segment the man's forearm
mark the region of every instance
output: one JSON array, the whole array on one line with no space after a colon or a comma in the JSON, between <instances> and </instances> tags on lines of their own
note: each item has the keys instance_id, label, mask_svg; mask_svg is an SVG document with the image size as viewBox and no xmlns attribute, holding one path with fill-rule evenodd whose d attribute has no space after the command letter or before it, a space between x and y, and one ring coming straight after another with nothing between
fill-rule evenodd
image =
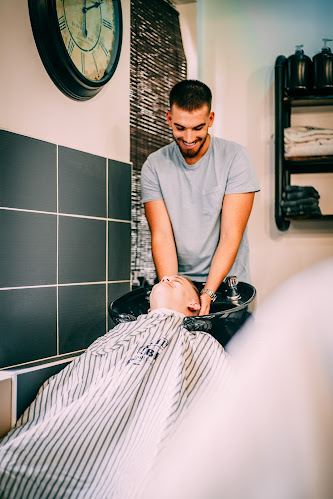
<instances>
[{"instance_id":1,"label":"man's forearm","mask_svg":"<svg viewBox=\"0 0 333 499\"><path fill-rule=\"evenodd\" d=\"M240 241L231 239L220 242L214 255L207 280L205 286L207 288L215 293L219 286L227 275L233 264L236 257ZM211 298L208 294L204 293L201 297L201 304L200 315L205 315L210 312Z\"/></svg>"},{"instance_id":2,"label":"man's forearm","mask_svg":"<svg viewBox=\"0 0 333 499\"><path fill-rule=\"evenodd\" d=\"M221 231L219 243L213 258L206 285L210 289L215 292L230 270L236 258L237 254L252 208L254 197L254 192L225 195L223 202L222 216L221 221Z\"/></svg>"},{"instance_id":3,"label":"man's forearm","mask_svg":"<svg viewBox=\"0 0 333 499\"><path fill-rule=\"evenodd\" d=\"M165 237L156 235L152 237L152 252L155 266L158 278L161 279L167 275L178 275L178 263L175 243L173 238Z\"/></svg>"},{"instance_id":4,"label":"man's forearm","mask_svg":"<svg viewBox=\"0 0 333 499\"><path fill-rule=\"evenodd\" d=\"M208 277L206 283L206 287L210 289L215 292L218 288L227 275L233 264L235 260L239 246L239 241L234 239L227 239L220 242L217 248L213 258Z\"/></svg>"}]
</instances>

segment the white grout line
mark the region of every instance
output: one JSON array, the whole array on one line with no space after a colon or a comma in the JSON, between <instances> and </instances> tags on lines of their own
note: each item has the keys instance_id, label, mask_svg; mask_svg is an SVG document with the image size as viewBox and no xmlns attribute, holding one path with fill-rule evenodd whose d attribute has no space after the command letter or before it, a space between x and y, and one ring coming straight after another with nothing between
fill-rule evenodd
<instances>
[{"instance_id":1,"label":"white grout line","mask_svg":"<svg viewBox=\"0 0 333 499\"><path fill-rule=\"evenodd\" d=\"M57 207L57 230L56 253L56 281L57 285L56 290L56 347L57 355L59 355L60 349L59 325L59 160L58 162L59 156L59 147L57 144L56 149L57 153L56 154L56 185Z\"/></svg>"},{"instance_id":2,"label":"white grout line","mask_svg":"<svg viewBox=\"0 0 333 499\"><path fill-rule=\"evenodd\" d=\"M57 213L56 212L44 211L33 210L17 208L7 207L0 206L0 210L9 211L15 211L22 212L35 213L53 215L57 215Z\"/></svg>"},{"instance_id":3,"label":"white grout line","mask_svg":"<svg viewBox=\"0 0 333 499\"><path fill-rule=\"evenodd\" d=\"M108 330L108 283L107 285L108 277L108 221L106 221L106 314L105 321L106 319L105 327L106 333ZM109 213L108 210L108 160L106 157L106 212L107 218Z\"/></svg>"},{"instance_id":4,"label":"white grout line","mask_svg":"<svg viewBox=\"0 0 333 499\"><path fill-rule=\"evenodd\" d=\"M4 287L0 288L0 291L10 290L23 289L27 289L42 288L46 288L57 287L57 284L50 284L46 285L35 285L20 286L8 287Z\"/></svg>"},{"instance_id":5,"label":"white grout line","mask_svg":"<svg viewBox=\"0 0 333 499\"><path fill-rule=\"evenodd\" d=\"M63 213L44 211L33 210L23 209L18 208L4 207L0 206L0 210L9 211L23 212L32 213L43 214L60 216L87 219L106 221L118 222L123 223L131 223L131 220L126 220L110 218L101 217L97 217L85 215L72 214L68 213Z\"/></svg>"},{"instance_id":6,"label":"white grout line","mask_svg":"<svg viewBox=\"0 0 333 499\"><path fill-rule=\"evenodd\" d=\"M120 280L116 281L106 281L90 282L74 283L54 284L44 285L26 286L6 287L0 288L0 291L10 290L27 289L49 288L56 287L80 286L86 285L107 284L117 284L130 282L130 280Z\"/></svg>"}]
</instances>

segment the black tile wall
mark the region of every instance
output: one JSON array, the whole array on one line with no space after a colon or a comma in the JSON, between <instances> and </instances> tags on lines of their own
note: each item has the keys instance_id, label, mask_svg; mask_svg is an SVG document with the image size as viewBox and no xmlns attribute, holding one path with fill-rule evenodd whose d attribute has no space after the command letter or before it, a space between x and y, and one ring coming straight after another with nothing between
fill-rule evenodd
<instances>
[{"instance_id":1,"label":"black tile wall","mask_svg":"<svg viewBox=\"0 0 333 499\"><path fill-rule=\"evenodd\" d=\"M109 218L124 220L131 220L131 165L112 160L108 160L108 191L109 195L108 212Z\"/></svg>"},{"instance_id":2,"label":"black tile wall","mask_svg":"<svg viewBox=\"0 0 333 499\"><path fill-rule=\"evenodd\" d=\"M0 131L0 368L29 364L43 359L60 358L65 355L84 350L89 344L112 327L108 315L109 302L130 290L131 207L131 165L123 163L5 131Z\"/></svg>"},{"instance_id":3,"label":"black tile wall","mask_svg":"<svg viewBox=\"0 0 333 499\"><path fill-rule=\"evenodd\" d=\"M26 137L2 130L0 130L0 169L1 173L0 192L0 206L19 208L32 210L56 212L57 208L57 190L56 177L57 145Z\"/></svg>"},{"instance_id":4,"label":"black tile wall","mask_svg":"<svg viewBox=\"0 0 333 499\"><path fill-rule=\"evenodd\" d=\"M65 286L59 288L59 344L60 354L63 354L87 348L96 338L106 333L106 286L101 284L93 284L84 286Z\"/></svg>"},{"instance_id":5,"label":"black tile wall","mask_svg":"<svg viewBox=\"0 0 333 499\"><path fill-rule=\"evenodd\" d=\"M124 222L109 222L108 241L109 250L108 259L108 280L111 281L126 280L126 276L128 276L130 272L131 234L131 224Z\"/></svg>"},{"instance_id":6,"label":"black tile wall","mask_svg":"<svg viewBox=\"0 0 333 499\"><path fill-rule=\"evenodd\" d=\"M0 367L20 364L35 360L53 356L57 354L57 310L56 287L36 287L31 288L0 290L0 330L1 334L0 349Z\"/></svg>"},{"instance_id":7,"label":"black tile wall","mask_svg":"<svg viewBox=\"0 0 333 499\"><path fill-rule=\"evenodd\" d=\"M64 213L75 214L106 218L106 158L63 147L59 147L58 155L59 165L59 212ZM130 178L129 180L129 189L130 187Z\"/></svg>"},{"instance_id":8,"label":"black tile wall","mask_svg":"<svg viewBox=\"0 0 333 499\"><path fill-rule=\"evenodd\" d=\"M50 214L18 211L0 210L0 232L1 236L0 255L0 287L26 286L39 285L56 284L57 276L56 270L57 266L57 216Z\"/></svg>"},{"instance_id":9,"label":"black tile wall","mask_svg":"<svg viewBox=\"0 0 333 499\"><path fill-rule=\"evenodd\" d=\"M70 283L106 281L106 221L93 219L78 218L63 216L59 216L59 284Z\"/></svg>"}]
</instances>

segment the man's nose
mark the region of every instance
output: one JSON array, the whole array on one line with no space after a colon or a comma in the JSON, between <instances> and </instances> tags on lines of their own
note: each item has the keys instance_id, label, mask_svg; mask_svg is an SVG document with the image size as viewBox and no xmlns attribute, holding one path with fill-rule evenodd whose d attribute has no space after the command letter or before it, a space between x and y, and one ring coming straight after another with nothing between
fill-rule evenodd
<instances>
[{"instance_id":1,"label":"man's nose","mask_svg":"<svg viewBox=\"0 0 333 499\"><path fill-rule=\"evenodd\" d=\"M163 282L167 281L171 281L171 280L170 276L165 276L160 280Z\"/></svg>"},{"instance_id":2,"label":"man's nose","mask_svg":"<svg viewBox=\"0 0 333 499\"><path fill-rule=\"evenodd\" d=\"M194 140L194 134L192 130L186 130L184 134L184 140L188 143L192 143Z\"/></svg>"}]
</instances>

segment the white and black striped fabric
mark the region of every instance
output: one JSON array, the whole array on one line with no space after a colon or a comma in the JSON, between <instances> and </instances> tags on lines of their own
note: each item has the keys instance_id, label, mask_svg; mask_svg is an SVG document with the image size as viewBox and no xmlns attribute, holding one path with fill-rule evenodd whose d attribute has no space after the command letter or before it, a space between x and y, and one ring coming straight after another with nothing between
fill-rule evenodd
<instances>
[{"instance_id":1,"label":"white and black striped fabric","mask_svg":"<svg viewBox=\"0 0 333 499\"><path fill-rule=\"evenodd\" d=\"M0 443L0 497L8 498L121 498L140 497L147 475L158 461L161 451L190 408L205 395L227 381L230 373L230 359L220 344L208 333L190 332L181 325L184 315L166 309L160 309L139 317L136 321L121 324L94 342L84 353L42 386L35 400L25 412L15 428Z\"/></svg>"}]
</instances>

